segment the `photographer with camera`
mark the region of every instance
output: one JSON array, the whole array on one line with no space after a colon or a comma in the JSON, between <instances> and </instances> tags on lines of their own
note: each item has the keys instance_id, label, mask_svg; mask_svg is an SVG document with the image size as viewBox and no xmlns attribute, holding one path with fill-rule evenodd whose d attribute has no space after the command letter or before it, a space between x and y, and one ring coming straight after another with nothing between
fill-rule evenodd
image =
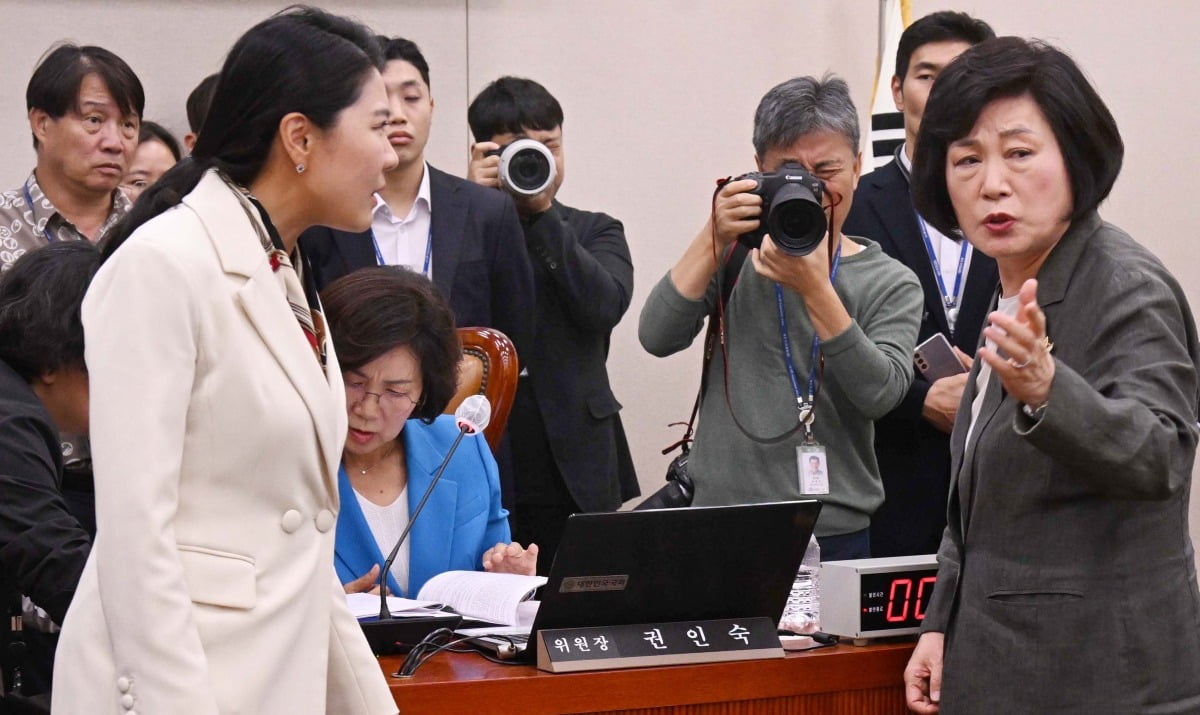
<instances>
[{"instance_id":1,"label":"photographer with camera","mask_svg":"<svg viewBox=\"0 0 1200 715\"><path fill-rule=\"evenodd\" d=\"M640 493L619 413L621 406L611 391L606 365L610 335L630 304L633 287L633 266L621 222L605 214L574 209L554 200L563 180L563 113L559 102L541 85L527 78L503 77L489 84L470 104L467 121L477 142L472 148L468 178L480 184L505 190L514 196L537 287L534 348L519 355L523 370L508 427L513 452L515 499L512 520L514 540L538 543L549 558L539 559L539 572L547 573L568 515L577 511L611 511Z\"/></svg>"},{"instance_id":2,"label":"photographer with camera","mask_svg":"<svg viewBox=\"0 0 1200 715\"><path fill-rule=\"evenodd\" d=\"M653 289L642 311L638 336L645 350L660 357L688 348L707 318L719 321L719 338L713 341L689 471L695 483L694 505L716 505L816 498L825 503L816 529L823 560L869 557L869 518L885 496L873 450L873 421L899 403L912 379L912 361L922 298L919 284L909 269L885 255L874 241L843 236L840 228L851 204L860 169L858 117L844 80L828 75L820 80L803 76L778 84L763 97L756 112L753 138L759 172L723 183L713 197L711 217L671 270ZM825 464L823 479L806 479L807 465L812 456Z\"/></svg>"}]
</instances>

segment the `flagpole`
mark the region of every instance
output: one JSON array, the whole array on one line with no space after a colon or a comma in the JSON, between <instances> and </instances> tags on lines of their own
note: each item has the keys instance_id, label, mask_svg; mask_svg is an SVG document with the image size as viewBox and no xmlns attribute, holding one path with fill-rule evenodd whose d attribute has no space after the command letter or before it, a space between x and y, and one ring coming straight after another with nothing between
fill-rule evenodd
<instances>
[{"instance_id":1,"label":"flagpole","mask_svg":"<svg viewBox=\"0 0 1200 715\"><path fill-rule=\"evenodd\" d=\"M878 39L877 58L881 58L884 56L886 47L886 21L887 17L886 8L889 0L879 0L878 21ZM877 72L882 73L885 69L880 67Z\"/></svg>"}]
</instances>

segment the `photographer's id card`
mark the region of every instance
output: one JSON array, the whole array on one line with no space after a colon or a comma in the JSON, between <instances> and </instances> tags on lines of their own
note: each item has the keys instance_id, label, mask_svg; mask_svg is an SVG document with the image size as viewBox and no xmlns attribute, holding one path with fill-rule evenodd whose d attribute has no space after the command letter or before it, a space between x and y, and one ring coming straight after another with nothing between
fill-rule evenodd
<instances>
[{"instance_id":1,"label":"photographer's id card","mask_svg":"<svg viewBox=\"0 0 1200 715\"><path fill-rule=\"evenodd\" d=\"M828 467L825 449L822 445L814 443L808 443L796 447L799 488L802 495L829 495L829 484Z\"/></svg>"}]
</instances>

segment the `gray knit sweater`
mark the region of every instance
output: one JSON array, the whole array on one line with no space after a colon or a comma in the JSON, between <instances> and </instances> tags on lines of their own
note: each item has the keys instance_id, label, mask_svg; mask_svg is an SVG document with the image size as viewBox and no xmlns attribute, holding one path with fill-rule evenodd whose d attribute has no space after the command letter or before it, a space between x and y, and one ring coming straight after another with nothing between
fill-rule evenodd
<instances>
[{"instance_id":1,"label":"gray knit sweater","mask_svg":"<svg viewBox=\"0 0 1200 715\"><path fill-rule=\"evenodd\" d=\"M867 529L872 514L885 497L873 448L874 422L900 402L912 379L913 356L923 300L920 284L908 268L884 254L876 242L855 238L866 250L843 258L834 287L854 322L851 327L820 346L826 360L816 404L814 435L827 451L830 487L816 530L821 537ZM763 445L748 439L731 420L725 396L723 356L718 348L709 366L707 393L702 401L689 469L696 483L695 505L719 505L805 498L799 490L796 447L803 442L803 430L779 444ZM754 436L774 437L797 423L797 409L782 350L774 283L759 276L747 259L726 310L730 397L737 418ZM678 293L667 274L653 289L640 315L639 338L645 350L662 357L686 348L700 332L706 317L712 312L717 295L715 276L702 300L688 300ZM801 295L783 289L793 359L802 392L807 392L813 330Z\"/></svg>"}]
</instances>

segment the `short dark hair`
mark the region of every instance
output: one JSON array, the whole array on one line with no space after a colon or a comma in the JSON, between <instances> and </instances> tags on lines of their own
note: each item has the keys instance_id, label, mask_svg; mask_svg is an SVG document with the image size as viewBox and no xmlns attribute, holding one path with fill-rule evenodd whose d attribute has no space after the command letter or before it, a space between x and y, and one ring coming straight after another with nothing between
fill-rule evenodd
<instances>
[{"instance_id":1,"label":"short dark hair","mask_svg":"<svg viewBox=\"0 0 1200 715\"><path fill-rule=\"evenodd\" d=\"M163 126L153 121L142 121L139 130L139 134L138 138L139 144L148 141L158 141L166 146L177 162L181 160L182 156L181 148L177 139Z\"/></svg>"},{"instance_id":2,"label":"short dark hair","mask_svg":"<svg viewBox=\"0 0 1200 715\"><path fill-rule=\"evenodd\" d=\"M122 116L135 115L140 118L144 112L145 96L141 82L128 64L109 50L95 46L80 46L70 43L63 43L56 46L45 55L34 71L27 86L26 95L27 110L40 109L54 119L59 119L70 111L78 111L79 90L84 80L90 74L97 75L113 98ZM34 149L39 148L36 135L33 140Z\"/></svg>"},{"instance_id":3,"label":"short dark hair","mask_svg":"<svg viewBox=\"0 0 1200 715\"><path fill-rule=\"evenodd\" d=\"M452 310L433 283L422 275L403 267L379 266L360 269L333 282L320 295L342 371L355 370L398 347L405 346L412 350L420 365L423 387L422 396L412 415L429 423L444 411L457 389L458 364L462 353Z\"/></svg>"},{"instance_id":4,"label":"short dark hair","mask_svg":"<svg viewBox=\"0 0 1200 715\"><path fill-rule=\"evenodd\" d=\"M913 159L912 189L915 206L923 217L948 236L959 227L946 184L946 159L950 145L970 133L985 106L997 99L1029 95L1038 106L1054 133L1069 177L1073 207L1068 219L1072 222L1094 211L1110 192L1119 173L1123 158L1123 141L1110 111L1074 61L1062 51L1040 41L1013 37L1004 37L987 41L964 52L940 74L931 91L922 120Z\"/></svg>"},{"instance_id":5,"label":"short dark hair","mask_svg":"<svg viewBox=\"0 0 1200 715\"><path fill-rule=\"evenodd\" d=\"M8 271L0 275L0 359L29 382L49 371L84 367L84 334L80 312L83 299L91 280L100 264L100 253L89 241L57 241L28 252L19 258Z\"/></svg>"},{"instance_id":6,"label":"short dark hair","mask_svg":"<svg viewBox=\"0 0 1200 715\"><path fill-rule=\"evenodd\" d=\"M429 66L424 56L417 45L413 41L398 37L392 38L380 35L375 38L382 49L385 61L406 61L413 65L419 72L427 88L431 86L430 81Z\"/></svg>"},{"instance_id":7,"label":"short dark hair","mask_svg":"<svg viewBox=\"0 0 1200 715\"><path fill-rule=\"evenodd\" d=\"M820 80L809 76L796 77L785 81L770 89L760 101L754 116L753 143L757 158L762 159L770 149L790 147L802 136L819 131L828 131L843 136L855 154L859 151L860 132L858 114L845 81L828 72Z\"/></svg>"},{"instance_id":8,"label":"short dark hair","mask_svg":"<svg viewBox=\"0 0 1200 715\"><path fill-rule=\"evenodd\" d=\"M468 111L468 122L476 141L486 141L499 134L511 133L519 134L528 129L546 131L555 129L563 124L563 112L560 104L541 84L529 79L510 76L504 76L487 85L470 104Z\"/></svg>"},{"instance_id":9,"label":"short dark hair","mask_svg":"<svg viewBox=\"0 0 1200 715\"><path fill-rule=\"evenodd\" d=\"M194 134L198 134L202 127L210 105L219 77L219 73L213 73L202 80L192 91L188 96L186 102L186 112L190 131Z\"/></svg>"},{"instance_id":10,"label":"short dark hair","mask_svg":"<svg viewBox=\"0 0 1200 715\"><path fill-rule=\"evenodd\" d=\"M895 76L903 80L907 73L912 55L919 48L929 43L960 41L973 46L997 36L988 23L962 12L948 11L938 11L922 17L911 24L902 34L897 48Z\"/></svg>"},{"instance_id":11,"label":"short dark hair","mask_svg":"<svg viewBox=\"0 0 1200 715\"><path fill-rule=\"evenodd\" d=\"M237 183L248 187L264 167L277 135L282 116L299 111L321 130L333 127L342 111L357 101L368 78L383 65L383 57L371 31L359 22L308 6L291 6L250 28L230 49L215 87L209 109L191 155L174 166L141 195L130 212L103 241L104 256L112 255L139 226L176 205L194 188L209 169L216 168Z\"/></svg>"}]
</instances>

